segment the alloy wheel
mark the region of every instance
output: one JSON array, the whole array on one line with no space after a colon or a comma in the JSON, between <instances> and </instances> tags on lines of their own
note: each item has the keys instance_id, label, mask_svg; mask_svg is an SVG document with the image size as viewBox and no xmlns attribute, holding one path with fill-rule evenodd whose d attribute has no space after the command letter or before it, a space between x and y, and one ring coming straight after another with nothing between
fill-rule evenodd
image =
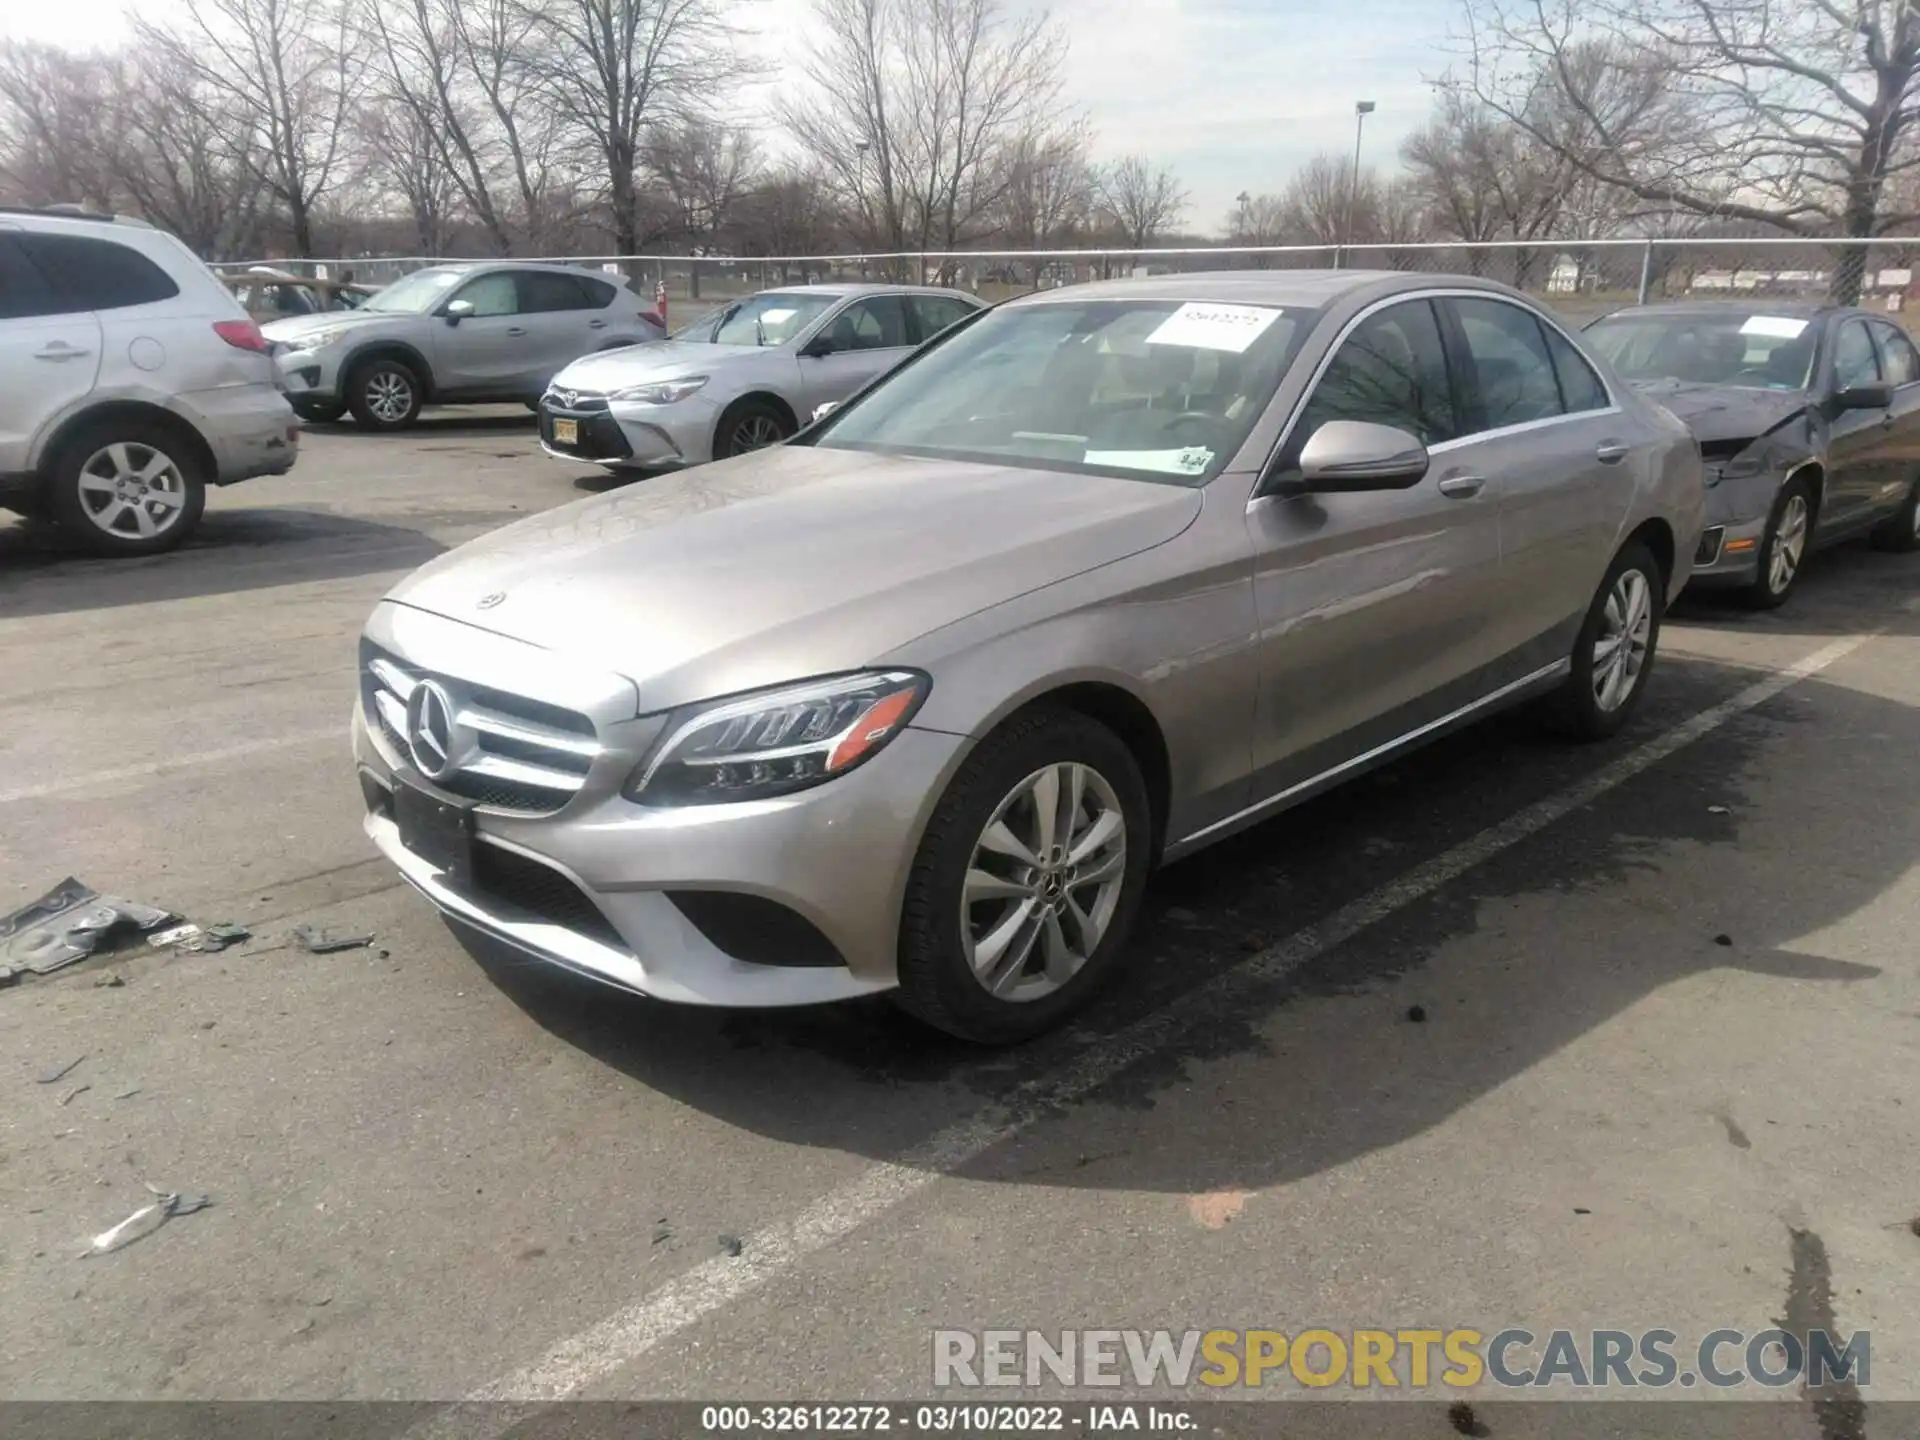
<instances>
[{"instance_id":1,"label":"alloy wheel","mask_svg":"<svg viewBox=\"0 0 1920 1440\"><path fill-rule=\"evenodd\" d=\"M772 415L754 414L745 418L737 425L733 434L733 449L736 454L765 448L778 442L784 438L784 432L780 424Z\"/></svg>"},{"instance_id":2,"label":"alloy wheel","mask_svg":"<svg viewBox=\"0 0 1920 1440\"><path fill-rule=\"evenodd\" d=\"M1796 575L1804 555L1809 509L1804 497L1797 493L1789 496L1781 515L1767 559L1769 587L1774 595L1783 595Z\"/></svg>"},{"instance_id":3,"label":"alloy wheel","mask_svg":"<svg viewBox=\"0 0 1920 1440\"><path fill-rule=\"evenodd\" d=\"M989 994L1008 1001L1033 1001L1057 992L1078 974L1108 932L1119 904L1127 870L1127 826L1115 789L1096 769L1076 761L1047 765L1024 778L1002 799L976 841L963 886L960 921L965 953L976 979Z\"/></svg>"},{"instance_id":4,"label":"alloy wheel","mask_svg":"<svg viewBox=\"0 0 1920 1440\"><path fill-rule=\"evenodd\" d=\"M411 408L413 400L413 389L406 377L393 370L380 370L367 379L364 392L367 408L383 423L394 424L405 420Z\"/></svg>"},{"instance_id":5,"label":"alloy wheel","mask_svg":"<svg viewBox=\"0 0 1920 1440\"><path fill-rule=\"evenodd\" d=\"M1596 705L1602 712L1614 712L1632 693L1636 682L1647 661L1653 621L1653 590L1644 571L1631 567L1620 572L1607 598L1600 629L1594 643L1591 670L1593 692Z\"/></svg>"},{"instance_id":6,"label":"alloy wheel","mask_svg":"<svg viewBox=\"0 0 1920 1440\"><path fill-rule=\"evenodd\" d=\"M80 507L88 520L103 532L121 538L151 539L169 532L186 511L187 481L172 458L154 446L136 441L113 442L96 450L80 469L78 479Z\"/></svg>"}]
</instances>

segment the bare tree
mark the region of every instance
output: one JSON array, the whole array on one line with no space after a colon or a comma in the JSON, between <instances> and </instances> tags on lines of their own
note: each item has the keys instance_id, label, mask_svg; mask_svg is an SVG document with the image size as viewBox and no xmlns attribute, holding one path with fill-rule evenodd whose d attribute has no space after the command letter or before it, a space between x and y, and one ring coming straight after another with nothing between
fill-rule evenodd
<instances>
[{"instance_id":1,"label":"bare tree","mask_svg":"<svg viewBox=\"0 0 1920 1440\"><path fill-rule=\"evenodd\" d=\"M1890 205L1889 185L1920 162L1911 134L1920 110L1920 11L1901 0L1470 0L1472 85L1481 100L1592 177L1654 204L1810 236L1870 237L1915 218ZM1864 254L1851 246L1831 277L1837 299L1857 296Z\"/></svg>"},{"instance_id":2,"label":"bare tree","mask_svg":"<svg viewBox=\"0 0 1920 1440\"><path fill-rule=\"evenodd\" d=\"M412 253L430 256L447 252L459 189L444 141L444 133L436 128L431 113L424 114L400 98L388 96L364 103L356 115L355 131L370 159L364 170L378 174L398 195L413 223Z\"/></svg>"},{"instance_id":3,"label":"bare tree","mask_svg":"<svg viewBox=\"0 0 1920 1440\"><path fill-rule=\"evenodd\" d=\"M0 40L0 176L11 199L34 204L73 202L109 209L116 198L108 149L110 144L111 74L104 57L81 55L35 41Z\"/></svg>"},{"instance_id":4,"label":"bare tree","mask_svg":"<svg viewBox=\"0 0 1920 1440\"><path fill-rule=\"evenodd\" d=\"M654 127L648 134L643 155L645 168L673 206L683 240L694 248L710 247L757 181L760 171L759 148L752 134L743 128L717 126L695 118Z\"/></svg>"},{"instance_id":5,"label":"bare tree","mask_svg":"<svg viewBox=\"0 0 1920 1440\"><path fill-rule=\"evenodd\" d=\"M1088 139L1085 124L1077 122L1056 130L1025 134L1012 141L1005 157L1003 215L998 227L1009 247L1033 249L1055 247L1076 237L1088 224L1094 193L1094 171L1087 158Z\"/></svg>"},{"instance_id":6,"label":"bare tree","mask_svg":"<svg viewBox=\"0 0 1920 1440\"><path fill-rule=\"evenodd\" d=\"M645 195L644 146L657 126L698 115L721 98L746 67L736 54L734 31L721 0L543 0L535 10L536 64L543 94L564 128L592 152L596 177L603 180L611 238L620 254L636 253L662 220L663 209Z\"/></svg>"},{"instance_id":7,"label":"bare tree","mask_svg":"<svg viewBox=\"0 0 1920 1440\"><path fill-rule=\"evenodd\" d=\"M1346 243L1364 243L1379 238L1381 191L1379 179L1370 168L1361 170L1356 186L1350 159L1330 152L1314 156L1290 179L1281 196L1281 229L1290 243L1331 247Z\"/></svg>"},{"instance_id":8,"label":"bare tree","mask_svg":"<svg viewBox=\"0 0 1920 1440\"><path fill-rule=\"evenodd\" d=\"M189 71L222 112L245 125L258 141L252 154L257 177L285 212L295 252L312 256L315 208L340 178L349 120L359 97L360 69L346 0L180 0L180 19L170 26L136 18L134 31L142 48L167 57L168 63Z\"/></svg>"},{"instance_id":9,"label":"bare tree","mask_svg":"<svg viewBox=\"0 0 1920 1440\"><path fill-rule=\"evenodd\" d=\"M832 246L840 219L834 208L831 189L825 176L817 170L788 165L767 175L735 206L732 229L743 251L765 255L796 256L822 252Z\"/></svg>"},{"instance_id":10,"label":"bare tree","mask_svg":"<svg viewBox=\"0 0 1920 1440\"><path fill-rule=\"evenodd\" d=\"M1129 249L1146 249L1165 231L1179 224L1187 208L1187 193L1167 166L1156 166L1143 156L1131 155L1105 166L1097 173L1096 184L1101 205Z\"/></svg>"},{"instance_id":11,"label":"bare tree","mask_svg":"<svg viewBox=\"0 0 1920 1440\"><path fill-rule=\"evenodd\" d=\"M816 0L816 33L805 69L809 85L781 102L778 113L797 141L827 169L873 239L893 250L958 248L991 228L1014 172L1012 159L1020 143L1046 133L1057 121L1065 40L1043 12L1011 18L996 0Z\"/></svg>"},{"instance_id":12,"label":"bare tree","mask_svg":"<svg viewBox=\"0 0 1920 1440\"><path fill-rule=\"evenodd\" d=\"M208 258L231 258L256 249L270 216L266 193L257 180L259 161L257 136L245 116L232 113L174 53L166 50L119 58L112 81L117 100L106 115L117 137L107 156L116 186L142 216L174 233Z\"/></svg>"}]
</instances>

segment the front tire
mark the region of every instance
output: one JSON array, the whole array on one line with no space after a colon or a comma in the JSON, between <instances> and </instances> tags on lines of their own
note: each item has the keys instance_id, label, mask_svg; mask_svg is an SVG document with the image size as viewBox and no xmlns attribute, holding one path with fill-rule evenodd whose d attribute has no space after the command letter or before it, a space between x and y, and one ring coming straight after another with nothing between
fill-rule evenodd
<instances>
[{"instance_id":1,"label":"front tire","mask_svg":"<svg viewBox=\"0 0 1920 1440\"><path fill-rule=\"evenodd\" d=\"M716 428L713 458L721 459L748 453L782 442L794 433L794 426L781 410L764 401L747 399L735 403L724 412Z\"/></svg>"},{"instance_id":2,"label":"front tire","mask_svg":"<svg viewBox=\"0 0 1920 1440\"><path fill-rule=\"evenodd\" d=\"M65 445L51 466L50 511L59 528L74 544L99 555L133 556L157 553L177 547L196 528L204 508L206 476L197 451L183 436L166 427L136 421L90 425Z\"/></svg>"},{"instance_id":3,"label":"front tire","mask_svg":"<svg viewBox=\"0 0 1920 1440\"><path fill-rule=\"evenodd\" d=\"M1017 1043L1052 1029L1083 1007L1118 968L1144 891L1152 844L1152 818L1145 785L1133 755L1111 730L1078 713L1046 709L1018 717L980 743L943 796L920 845L905 893L899 952L899 1004L921 1020L959 1038L991 1046Z\"/></svg>"},{"instance_id":4,"label":"front tire","mask_svg":"<svg viewBox=\"0 0 1920 1440\"><path fill-rule=\"evenodd\" d=\"M395 358L377 358L362 362L354 368L347 382L348 404L360 428L378 432L400 431L414 424L424 400L421 380L411 367Z\"/></svg>"},{"instance_id":5,"label":"front tire","mask_svg":"<svg viewBox=\"0 0 1920 1440\"><path fill-rule=\"evenodd\" d=\"M1574 645L1571 672L1555 697L1554 718L1562 732L1581 741L1598 741L1612 736L1624 725L1639 702L1652 670L1662 616L1665 576L1647 547L1636 541L1622 548L1599 588Z\"/></svg>"},{"instance_id":6,"label":"front tire","mask_svg":"<svg viewBox=\"0 0 1920 1440\"><path fill-rule=\"evenodd\" d=\"M1803 478L1796 476L1783 485L1775 500L1759 549L1757 574L1742 596L1748 607L1761 611L1778 608L1787 601L1804 567L1814 528L1815 510L1811 488Z\"/></svg>"},{"instance_id":7,"label":"front tire","mask_svg":"<svg viewBox=\"0 0 1920 1440\"><path fill-rule=\"evenodd\" d=\"M1910 553L1920 548L1920 479L1916 479L1900 509L1877 526L1871 533L1871 542L1876 549L1896 553Z\"/></svg>"}]
</instances>

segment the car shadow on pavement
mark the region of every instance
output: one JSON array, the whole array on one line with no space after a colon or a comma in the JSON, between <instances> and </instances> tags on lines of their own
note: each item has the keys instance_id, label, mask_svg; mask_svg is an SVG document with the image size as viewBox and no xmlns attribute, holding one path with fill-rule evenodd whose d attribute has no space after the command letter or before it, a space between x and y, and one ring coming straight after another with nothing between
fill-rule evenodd
<instances>
[{"instance_id":1,"label":"car shadow on pavement","mask_svg":"<svg viewBox=\"0 0 1920 1440\"><path fill-rule=\"evenodd\" d=\"M537 430L537 416L522 405L509 406L441 407L427 406L406 431L397 432L403 438L418 440L470 437L519 438ZM302 429L313 434L375 444L389 444L396 438L396 432L371 431L361 427L350 418L327 422L302 421Z\"/></svg>"},{"instance_id":2,"label":"car shadow on pavement","mask_svg":"<svg viewBox=\"0 0 1920 1440\"><path fill-rule=\"evenodd\" d=\"M1777 610L1756 610L1746 606L1737 590L1689 588L1670 612L1671 620L1721 629L1776 635L1840 636L1884 623L1893 634L1920 634L1920 616L1905 607L1920 591L1920 565L1914 556L1878 552L1861 538L1813 554L1787 602Z\"/></svg>"},{"instance_id":3,"label":"car shadow on pavement","mask_svg":"<svg viewBox=\"0 0 1920 1440\"><path fill-rule=\"evenodd\" d=\"M1283 1184L1420 1135L1660 989L1713 969L1844 986L1872 981L1876 969L1797 952L1794 942L1865 907L1920 859L1920 809L1888 800L1869 818L1841 800L1789 837L1790 816L1769 809L1766 834L1747 839L1776 747L1818 756L1827 789L1834 797L1874 792L1874 755L1910 755L1920 744L1920 711L1815 677L1761 711L1748 712L1278 979L1199 991L1263 950L1607 765L1644 740L1751 685L1759 671L1668 655L1644 713L1611 745L1575 748L1543 736L1532 715L1518 711L1446 740L1160 873L1151 885L1126 976L1071 1030L1010 1052L978 1051L913 1024L881 999L796 1011L716 1012L659 1005L562 975L455 930L507 996L550 1033L647 1086L756 1135L889 1160L985 1104L1031 1105L1021 1088L1169 1004L1181 1003L1193 1020L1049 1123L971 1163L970 1178L1187 1193ZM1277 1055L1285 1093L1220 1094L1221 1120L1183 1142L1089 1165L1086 1129L1123 1137L1138 1121L1125 1118L1189 1091L1205 1062ZM1706 894L1667 873L1680 867L1739 877ZM1651 875L1668 887L1643 911L1621 898ZM1584 906L1604 899L1615 922L1597 932ZM1812 700L1820 712L1819 739L1796 733ZM1844 857L1828 865L1792 864L1782 851ZM1408 1000L1421 1004L1427 1024L1411 1023Z\"/></svg>"},{"instance_id":4,"label":"car shadow on pavement","mask_svg":"<svg viewBox=\"0 0 1920 1440\"><path fill-rule=\"evenodd\" d=\"M445 546L417 530L325 511L277 507L208 509L194 535L175 551L137 558L98 558L77 551L49 528L0 520L0 617L39 616L212 595L413 568L444 552Z\"/></svg>"}]
</instances>

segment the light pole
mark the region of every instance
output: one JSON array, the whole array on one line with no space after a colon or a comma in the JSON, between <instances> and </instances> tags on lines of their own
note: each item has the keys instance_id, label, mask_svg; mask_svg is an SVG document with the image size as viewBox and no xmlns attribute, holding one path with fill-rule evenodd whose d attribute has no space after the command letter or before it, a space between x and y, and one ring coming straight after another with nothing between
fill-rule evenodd
<instances>
[{"instance_id":1,"label":"light pole","mask_svg":"<svg viewBox=\"0 0 1920 1440\"><path fill-rule=\"evenodd\" d=\"M1344 245L1349 246L1354 242L1352 231L1354 202L1357 189L1364 121L1365 117L1376 109L1376 103L1370 100L1360 100L1355 103L1356 133L1353 164L1345 206L1345 215L1342 227L1342 240ZM1341 268L1343 261L1343 251L1337 247L1336 254L1336 268Z\"/></svg>"},{"instance_id":2,"label":"light pole","mask_svg":"<svg viewBox=\"0 0 1920 1440\"><path fill-rule=\"evenodd\" d=\"M866 158L871 146L870 140L858 140L856 144L856 204L862 227L861 247L865 249L868 230L866 222L865 178ZM864 257L859 264L862 280L866 278L867 265Z\"/></svg>"}]
</instances>

